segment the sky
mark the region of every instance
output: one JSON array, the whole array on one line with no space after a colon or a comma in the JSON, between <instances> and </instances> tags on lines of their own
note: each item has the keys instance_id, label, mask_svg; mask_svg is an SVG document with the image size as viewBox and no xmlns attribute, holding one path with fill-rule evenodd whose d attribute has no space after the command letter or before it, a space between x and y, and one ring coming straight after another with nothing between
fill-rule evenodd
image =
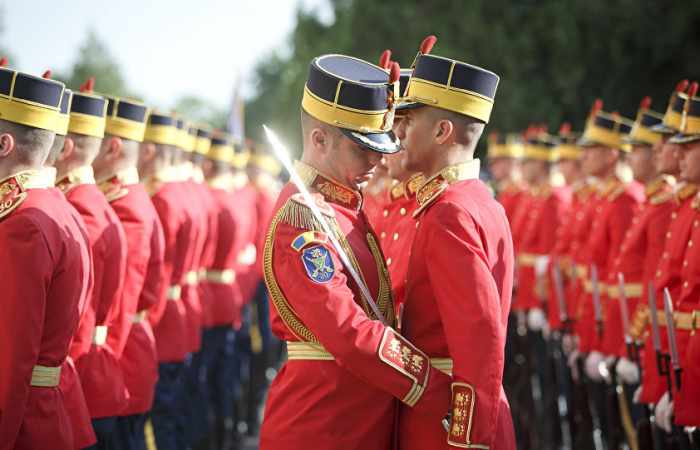
<instances>
[{"instance_id":1,"label":"sky","mask_svg":"<svg viewBox=\"0 0 700 450\"><path fill-rule=\"evenodd\" d=\"M3 47L9 48L18 61L12 67L38 75L48 68L65 74L77 59L78 49L92 28L109 48L112 55L121 66L128 85L145 96L145 100L153 106L168 108L182 95L195 95L222 107L228 106L238 78L245 94L253 91L252 70L256 62L274 50L287 48L286 38L294 25L296 11L299 6L316 10L323 19L331 20L331 13L326 0L61 0L0 0L0 7L4 9Z\"/></svg>"}]
</instances>

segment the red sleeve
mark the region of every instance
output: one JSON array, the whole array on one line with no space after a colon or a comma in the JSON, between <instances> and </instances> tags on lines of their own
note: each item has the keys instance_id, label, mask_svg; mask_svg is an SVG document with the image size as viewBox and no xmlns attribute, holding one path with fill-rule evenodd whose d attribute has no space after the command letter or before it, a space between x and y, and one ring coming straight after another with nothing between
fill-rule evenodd
<instances>
[{"instance_id":1,"label":"red sleeve","mask_svg":"<svg viewBox=\"0 0 700 450\"><path fill-rule=\"evenodd\" d=\"M365 382L388 392L438 421L444 417L448 410L450 377L437 370L431 370L428 357L389 327L385 327L378 321L370 320L356 302L354 292L349 288L347 277L337 254L330 244L311 244L297 252L290 244L301 230L279 223L274 241L273 264L274 275L292 309L307 328L312 331L322 346L335 357L337 363ZM313 281L305 268L302 256L317 247L332 259L325 261L335 269L332 278L322 283Z\"/></svg>"},{"instance_id":2,"label":"red sleeve","mask_svg":"<svg viewBox=\"0 0 700 450\"><path fill-rule=\"evenodd\" d=\"M502 323L501 298L490 268L481 235L485 232L466 211L449 204L437 204L423 218L418 232L427 235L427 248L435 249L430 255L430 261L427 265L428 274L442 322L450 354L453 358L453 378L456 386L462 390L470 391L471 406L465 410L472 410L470 442L491 447L496 438L504 361L505 327ZM479 349L474 352L467 349Z\"/></svg>"},{"instance_id":3,"label":"red sleeve","mask_svg":"<svg viewBox=\"0 0 700 450\"><path fill-rule=\"evenodd\" d=\"M4 448L13 448L22 423L27 404L33 367L37 364L43 332L47 294L47 287L51 284L53 260L43 236L36 225L28 217L16 216L6 219L0 226L0 279L4 281L0 298L0 377L0 441Z\"/></svg>"},{"instance_id":4,"label":"red sleeve","mask_svg":"<svg viewBox=\"0 0 700 450\"><path fill-rule=\"evenodd\" d=\"M168 200L156 195L153 199L153 204L157 212L163 227L164 243L164 250L163 263L160 276L161 282L159 298L167 299L168 293L171 287L175 289L180 285L184 274L185 257L187 253L187 247L190 242L190 227L182 226L176 210L172 208ZM149 320L154 327L160 320L165 311L166 301L161 301L149 313Z\"/></svg>"},{"instance_id":5,"label":"red sleeve","mask_svg":"<svg viewBox=\"0 0 700 450\"><path fill-rule=\"evenodd\" d=\"M158 217L154 215L153 220L153 225L150 242L150 253L145 276L143 288L139 298L138 311L164 308L165 297L163 287L163 282L161 276L163 272L165 245L165 240L163 227Z\"/></svg>"},{"instance_id":6,"label":"red sleeve","mask_svg":"<svg viewBox=\"0 0 700 450\"><path fill-rule=\"evenodd\" d=\"M126 236L123 228L119 222L112 223L114 230L114 241L111 242L105 257L107 264L106 270L103 276L102 291L102 301L105 306L109 306L104 322L109 327L109 334L114 335L114 339L109 341L116 357L120 358L125 346L132 324L131 318L125 308L125 304L123 300L124 282L126 278L127 250Z\"/></svg>"}]
</instances>

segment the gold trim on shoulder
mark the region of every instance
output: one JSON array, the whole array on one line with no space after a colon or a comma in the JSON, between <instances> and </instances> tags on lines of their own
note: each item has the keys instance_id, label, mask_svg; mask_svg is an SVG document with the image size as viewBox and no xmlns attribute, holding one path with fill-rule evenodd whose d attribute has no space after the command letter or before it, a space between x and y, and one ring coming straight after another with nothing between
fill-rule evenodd
<instances>
[{"instance_id":1,"label":"gold trim on shoulder","mask_svg":"<svg viewBox=\"0 0 700 450\"><path fill-rule=\"evenodd\" d=\"M26 191L30 189L45 189L53 186L51 176L52 171L41 170L28 170L17 173L6 178L0 181L0 219L7 216L23 203L28 195Z\"/></svg>"},{"instance_id":2,"label":"gold trim on shoulder","mask_svg":"<svg viewBox=\"0 0 700 450\"><path fill-rule=\"evenodd\" d=\"M480 166L480 159L474 159L465 162L445 167L439 172L424 182L422 186L417 190L416 197L418 207L412 217L417 217L445 191L450 185L460 181L479 178Z\"/></svg>"},{"instance_id":3,"label":"gold trim on shoulder","mask_svg":"<svg viewBox=\"0 0 700 450\"><path fill-rule=\"evenodd\" d=\"M698 185L691 183L685 183L678 191L678 198L682 201L694 195L698 192Z\"/></svg>"}]
</instances>

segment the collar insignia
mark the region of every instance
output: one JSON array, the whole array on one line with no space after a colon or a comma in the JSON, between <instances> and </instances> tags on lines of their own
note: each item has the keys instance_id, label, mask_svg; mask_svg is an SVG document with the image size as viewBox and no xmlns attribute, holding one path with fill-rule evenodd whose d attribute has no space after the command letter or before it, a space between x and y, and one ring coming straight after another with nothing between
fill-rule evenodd
<instances>
[{"instance_id":1,"label":"collar insignia","mask_svg":"<svg viewBox=\"0 0 700 450\"><path fill-rule=\"evenodd\" d=\"M127 195L129 191L125 186L137 184L139 183L139 176L136 168L129 168L119 172L107 179L99 183L98 182L98 187L103 193L108 201L108 202L112 202Z\"/></svg>"},{"instance_id":2,"label":"collar insignia","mask_svg":"<svg viewBox=\"0 0 700 450\"><path fill-rule=\"evenodd\" d=\"M83 166L72 170L60 180L56 183L56 187L65 194L77 186L85 184L95 184L94 172L91 166Z\"/></svg>"},{"instance_id":3,"label":"collar insignia","mask_svg":"<svg viewBox=\"0 0 700 450\"><path fill-rule=\"evenodd\" d=\"M477 158L473 160L458 164L446 167L429 179L420 187L416 193L416 198L418 206L412 217L416 217L439 197L450 185L460 181L471 179L479 179L480 162Z\"/></svg>"},{"instance_id":4,"label":"collar insignia","mask_svg":"<svg viewBox=\"0 0 700 450\"><path fill-rule=\"evenodd\" d=\"M360 193L330 178L323 175L314 168L300 161L295 161L295 169L306 186L322 194L325 200L330 203L334 203L352 210L359 211L362 203L362 198Z\"/></svg>"},{"instance_id":5,"label":"collar insignia","mask_svg":"<svg viewBox=\"0 0 700 450\"><path fill-rule=\"evenodd\" d=\"M0 181L0 219L6 217L20 205L27 197L27 189L43 189L53 186L49 177L47 177L48 172L43 170L26 170L18 173Z\"/></svg>"},{"instance_id":6,"label":"collar insignia","mask_svg":"<svg viewBox=\"0 0 700 450\"><path fill-rule=\"evenodd\" d=\"M414 197L420 186L424 183L425 179L422 174L415 174L407 180L397 183L391 188L390 193L390 197L391 201L395 201L401 198L410 199Z\"/></svg>"}]
</instances>

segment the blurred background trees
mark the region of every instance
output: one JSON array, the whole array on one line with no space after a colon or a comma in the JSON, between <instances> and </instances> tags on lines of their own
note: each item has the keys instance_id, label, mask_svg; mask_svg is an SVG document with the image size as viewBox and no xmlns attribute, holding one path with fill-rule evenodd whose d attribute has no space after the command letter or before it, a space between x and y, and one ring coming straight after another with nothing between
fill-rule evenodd
<instances>
[{"instance_id":1,"label":"blurred background trees","mask_svg":"<svg viewBox=\"0 0 700 450\"><path fill-rule=\"evenodd\" d=\"M439 38L433 53L457 59L495 71L501 78L489 131L519 131L532 122L546 123L554 133L562 121L571 121L576 129L581 129L593 100L598 97L604 100L606 109L633 118L642 96L652 95L653 109L663 112L670 93L678 79L700 77L700 3L663 0L444 0L418 1L392 0L331 0L334 17L328 24L318 18L314 11L299 11L297 24L289 39L290 47L264 57L255 69L255 95L248 101L246 121L248 133L258 138L261 123L273 125L292 143L299 145L299 105L310 59L324 53L344 53L376 62L384 48L392 49L394 59L404 67L411 65L421 41L426 35L434 34Z\"/></svg>"}]
</instances>

